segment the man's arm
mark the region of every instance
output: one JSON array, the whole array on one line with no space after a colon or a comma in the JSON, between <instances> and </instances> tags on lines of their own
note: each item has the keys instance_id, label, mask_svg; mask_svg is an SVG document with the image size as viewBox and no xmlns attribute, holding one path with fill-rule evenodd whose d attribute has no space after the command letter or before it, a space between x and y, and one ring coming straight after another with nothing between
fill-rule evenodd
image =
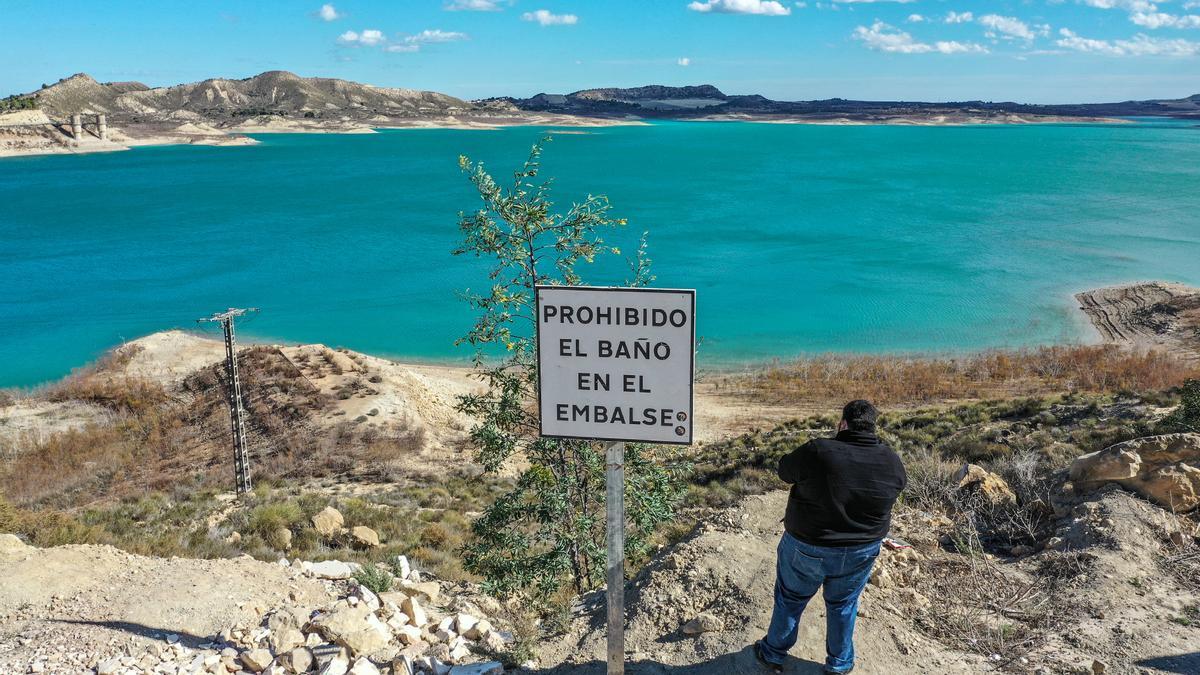
<instances>
[{"instance_id":1,"label":"man's arm","mask_svg":"<svg viewBox=\"0 0 1200 675\"><path fill-rule=\"evenodd\" d=\"M810 443L805 444L783 457L780 461L777 471L779 478L788 484L794 484L808 473L808 454L810 450Z\"/></svg>"}]
</instances>

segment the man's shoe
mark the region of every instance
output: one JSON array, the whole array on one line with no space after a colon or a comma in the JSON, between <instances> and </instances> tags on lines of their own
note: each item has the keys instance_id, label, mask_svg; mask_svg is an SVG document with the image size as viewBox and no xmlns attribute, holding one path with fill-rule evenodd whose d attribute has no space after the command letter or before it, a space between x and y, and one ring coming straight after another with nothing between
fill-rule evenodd
<instances>
[{"instance_id":1,"label":"man's shoe","mask_svg":"<svg viewBox=\"0 0 1200 675\"><path fill-rule=\"evenodd\" d=\"M764 666L776 673L783 673L783 665L774 663L766 659L761 650L762 648L762 643L760 639L754 643L754 653L758 661Z\"/></svg>"},{"instance_id":2,"label":"man's shoe","mask_svg":"<svg viewBox=\"0 0 1200 675\"><path fill-rule=\"evenodd\" d=\"M855 666L851 666L849 669L843 670L833 670L827 667L822 670L825 675L843 675L852 672Z\"/></svg>"}]
</instances>

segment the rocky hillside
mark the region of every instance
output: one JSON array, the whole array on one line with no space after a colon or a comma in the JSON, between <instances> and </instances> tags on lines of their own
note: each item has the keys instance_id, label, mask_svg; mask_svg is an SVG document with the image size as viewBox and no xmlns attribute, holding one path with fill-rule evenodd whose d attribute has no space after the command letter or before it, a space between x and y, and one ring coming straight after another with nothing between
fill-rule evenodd
<instances>
[{"instance_id":1,"label":"rocky hillside","mask_svg":"<svg viewBox=\"0 0 1200 675\"><path fill-rule=\"evenodd\" d=\"M117 121L142 118L215 120L262 114L295 115L314 117L345 115L364 118L376 115L403 117L461 112L473 107L462 100L434 92L378 87L329 78L303 78L285 71L272 71L241 80L213 79L167 87L151 88L136 82L100 83L84 73L74 75L31 94L40 108L53 118L61 120L74 113L108 113Z\"/></svg>"},{"instance_id":2,"label":"rocky hillside","mask_svg":"<svg viewBox=\"0 0 1200 675\"><path fill-rule=\"evenodd\" d=\"M713 85L676 87L653 85L636 88L605 88L581 90L568 94L541 93L527 99L501 98L520 110L562 112L580 115L632 115L673 118L703 118L715 115L762 117L766 119L785 117L798 121L842 119L850 121L940 120L946 122L999 120L1013 122L1023 121L1021 116L1098 118L1124 116L1149 116L1200 117L1200 95L1178 100L1155 100L1100 104L1037 105L1008 102L963 101L959 102L862 101L837 98L806 101L775 101L760 95L727 95Z\"/></svg>"}]
</instances>

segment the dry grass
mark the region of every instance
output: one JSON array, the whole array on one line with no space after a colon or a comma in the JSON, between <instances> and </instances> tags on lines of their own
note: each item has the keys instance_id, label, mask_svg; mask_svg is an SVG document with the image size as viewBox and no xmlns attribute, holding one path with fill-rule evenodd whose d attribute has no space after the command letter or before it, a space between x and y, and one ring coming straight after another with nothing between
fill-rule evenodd
<instances>
[{"instance_id":1,"label":"dry grass","mask_svg":"<svg viewBox=\"0 0 1200 675\"><path fill-rule=\"evenodd\" d=\"M794 405L798 401L837 402L864 397L880 405L923 404L942 401L1043 395L1062 392L1159 391L1179 386L1188 378L1200 378L1200 364L1184 362L1162 351L1134 352L1110 345L1093 346L1059 346L1010 351L989 351L961 357L937 357L828 355L803 359L765 369L760 373L729 378L728 389L761 404Z\"/></svg>"}]
</instances>

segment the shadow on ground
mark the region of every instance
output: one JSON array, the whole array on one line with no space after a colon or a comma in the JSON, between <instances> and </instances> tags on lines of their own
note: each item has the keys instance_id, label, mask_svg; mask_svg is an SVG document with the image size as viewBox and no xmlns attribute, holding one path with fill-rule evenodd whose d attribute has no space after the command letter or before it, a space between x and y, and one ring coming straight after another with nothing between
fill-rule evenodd
<instances>
[{"instance_id":1,"label":"shadow on ground","mask_svg":"<svg viewBox=\"0 0 1200 675\"><path fill-rule=\"evenodd\" d=\"M740 651L723 655L702 663L683 665L668 665L649 660L627 662L625 672L638 675L678 674L697 675L766 675L772 672L758 661L753 652L753 648L748 646ZM606 673L606 664L600 660L579 664L565 664L552 668L535 672L544 675L565 675L566 673L588 675ZM823 665L809 660L790 657L784 667L784 672L790 675L820 675L823 671Z\"/></svg>"},{"instance_id":2,"label":"shadow on ground","mask_svg":"<svg viewBox=\"0 0 1200 675\"><path fill-rule=\"evenodd\" d=\"M1200 673L1200 652L1194 652L1183 654L1157 657L1140 660L1136 664L1142 667L1150 668L1169 673L1190 674Z\"/></svg>"},{"instance_id":3,"label":"shadow on ground","mask_svg":"<svg viewBox=\"0 0 1200 675\"><path fill-rule=\"evenodd\" d=\"M67 624L95 626L125 632L134 635L154 640L163 640L169 635L177 636L179 643L191 649L199 649L201 644L207 644L212 642L211 638L198 636L167 629L153 627L131 622L118 621L83 620L61 619L51 619L55 622Z\"/></svg>"}]
</instances>

